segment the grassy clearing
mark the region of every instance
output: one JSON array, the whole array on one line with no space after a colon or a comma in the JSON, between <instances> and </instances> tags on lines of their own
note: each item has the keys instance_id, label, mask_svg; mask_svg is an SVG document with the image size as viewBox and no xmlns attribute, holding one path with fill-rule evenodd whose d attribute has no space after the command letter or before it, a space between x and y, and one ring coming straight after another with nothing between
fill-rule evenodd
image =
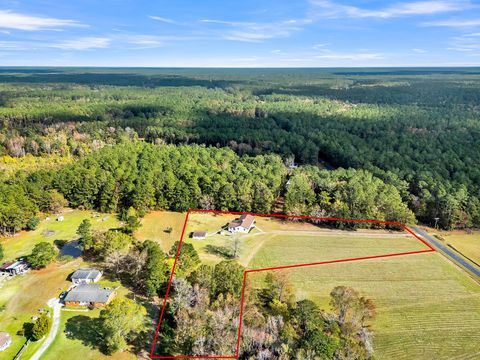
<instances>
[{"instance_id":1,"label":"grassy clearing","mask_svg":"<svg viewBox=\"0 0 480 360\"><path fill-rule=\"evenodd\" d=\"M56 221L57 217L52 215L49 220L43 219L35 231L23 231L12 237L0 238L2 244L5 252L5 260L10 260L22 256L28 255L36 244L44 241L52 243L56 240L71 240L77 238L76 231L79 225L83 219L90 219L94 229L106 231L111 228L119 227L120 223L114 214L101 214L97 217L93 217L92 211L72 210L67 210L62 214L64 217L64 221ZM48 234L52 231L52 235Z\"/></svg>"},{"instance_id":2,"label":"grassy clearing","mask_svg":"<svg viewBox=\"0 0 480 360\"><path fill-rule=\"evenodd\" d=\"M309 298L315 301L324 309L328 309L329 293L335 286L342 285L351 286L376 302L378 313L373 325L376 335L375 347L377 359L472 359L480 356L478 345L480 341L480 288L476 283L439 254L427 253L384 259L324 265L286 270L295 286L298 299ZM249 281L261 281L266 273L249 274Z\"/></svg>"},{"instance_id":3,"label":"grassy clearing","mask_svg":"<svg viewBox=\"0 0 480 360\"><path fill-rule=\"evenodd\" d=\"M165 211L155 211L146 215L142 220L142 226L135 234L136 238L143 240L153 240L159 243L165 252L169 251L174 242L180 240L186 214L182 213ZM171 233L165 232L170 226L172 229Z\"/></svg>"}]
</instances>

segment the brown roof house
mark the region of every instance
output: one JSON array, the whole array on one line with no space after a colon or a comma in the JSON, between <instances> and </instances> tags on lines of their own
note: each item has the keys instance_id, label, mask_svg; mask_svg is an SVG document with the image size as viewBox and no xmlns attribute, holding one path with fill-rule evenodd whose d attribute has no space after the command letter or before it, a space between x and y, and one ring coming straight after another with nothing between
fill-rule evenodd
<instances>
[{"instance_id":1,"label":"brown roof house","mask_svg":"<svg viewBox=\"0 0 480 360\"><path fill-rule=\"evenodd\" d=\"M111 301L114 296L114 290L106 289L99 285L95 284L81 284L69 291L64 300L65 305L72 307L87 306L93 308L104 307Z\"/></svg>"},{"instance_id":2,"label":"brown roof house","mask_svg":"<svg viewBox=\"0 0 480 360\"><path fill-rule=\"evenodd\" d=\"M207 235L207 231L193 231L191 237L194 239L205 239Z\"/></svg>"},{"instance_id":3,"label":"brown roof house","mask_svg":"<svg viewBox=\"0 0 480 360\"><path fill-rule=\"evenodd\" d=\"M7 349L12 343L12 339L10 335L8 333L4 332L0 332L0 351L3 351Z\"/></svg>"},{"instance_id":4,"label":"brown roof house","mask_svg":"<svg viewBox=\"0 0 480 360\"><path fill-rule=\"evenodd\" d=\"M251 215L242 215L237 219L231 222L227 225L227 230L232 233L247 233L256 226L255 218Z\"/></svg>"}]
</instances>

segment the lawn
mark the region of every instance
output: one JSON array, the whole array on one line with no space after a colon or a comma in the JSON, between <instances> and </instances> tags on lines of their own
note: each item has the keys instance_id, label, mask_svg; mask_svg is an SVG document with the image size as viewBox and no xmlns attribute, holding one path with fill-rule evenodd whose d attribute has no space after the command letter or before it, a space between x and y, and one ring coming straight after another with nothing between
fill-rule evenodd
<instances>
[{"instance_id":1,"label":"lawn","mask_svg":"<svg viewBox=\"0 0 480 360\"><path fill-rule=\"evenodd\" d=\"M135 355L127 352L117 353L111 356L105 355L96 348L96 339L93 331L88 331L93 318L99 317L100 309L88 311L70 311L62 310L61 317L61 321L58 334L54 341L44 354L41 360L55 360L59 359L82 360L105 360L112 359L125 360L136 359ZM68 333L65 332L66 328L68 328Z\"/></svg>"},{"instance_id":2,"label":"lawn","mask_svg":"<svg viewBox=\"0 0 480 360\"><path fill-rule=\"evenodd\" d=\"M180 240L186 214L182 213L166 211L155 211L146 215L141 221L142 225L140 229L135 232L135 237L141 240L153 240L159 243L164 251L168 252L175 241ZM171 232L166 231L168 228L172 228Z\"/></svg>"},{"instance_id":3,"label":"lawn","mask_svg":"<svg viewBox=\"0 0 480 360\"><path fill-rule=\"evenodd\" d=\"M98 214L95 218L92 211L72 210L67 209L62 215L64 216L64 221L57 221L57 216L51 216L49 220L43 219L36 230L32 231L23 231L11 237L0 238L0 241L4 248L5 256L4 260L10 260L22 256L28 255L36 244L44 241L52 243L56 240L71 240L77 238L76 230L83 219L90 219L95 230L101 230L105 231L111 228L119 227L120 223L114 214Z\"/></svg>"},{"instance_id":4,"label":"lawn","mask_svg":"<svg viewBox=\"0 0 480 360\"><path fill-rule=\"evenodd\" d=\"M278 271L286 271L295 285L298 299L309 298L315 301L324 309L328 310L329 292L336 286L341 285L350 286L358 290L364 296L373 299L377 306L377 318L372 325L375 332L375 350L377 359L471 359L480 357L480 290L480 286L437 252L391 258L324 265ZM249 281L261 281L267 272L248 274Z\"/></svg>"}]
</instances>

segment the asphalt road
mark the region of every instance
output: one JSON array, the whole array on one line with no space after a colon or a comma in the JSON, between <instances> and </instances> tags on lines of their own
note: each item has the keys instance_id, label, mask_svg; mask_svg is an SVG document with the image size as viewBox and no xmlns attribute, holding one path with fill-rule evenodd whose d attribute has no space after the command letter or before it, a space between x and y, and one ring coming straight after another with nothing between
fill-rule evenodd
<instances>
[{"instance_id":1,"label":"asphalt road","mask_svg":"<svg viewBox=\"0 0 480 360\"><path fill-rule=\"evenodd\" d=\"M480 268L479 268L465 259L447 246L441 243L441 242L430 235L425 231L417 227L412 227L415 233L423 238L431 245L457 265L476 277L480 279Z\"/></svg>"}]
</instances>

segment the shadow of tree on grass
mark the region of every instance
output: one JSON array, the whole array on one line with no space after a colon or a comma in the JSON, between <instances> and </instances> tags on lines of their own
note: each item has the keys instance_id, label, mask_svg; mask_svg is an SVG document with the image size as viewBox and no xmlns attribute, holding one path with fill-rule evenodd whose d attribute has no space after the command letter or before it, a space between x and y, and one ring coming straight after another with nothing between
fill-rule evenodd
<instances>
[{"instance_id":1,"label":"shadow of tree on grass","mask_svg":"<svg viewBox=\"0 0 480 360\"><path fill-rule=\"evenodd\" d=\"M70 339L80 340L82 344L91 348L98 349L103 352L104 350L101 345L102 343L102 339L100 329L101 329L100 322L101 320L97 318L93 318L83 315L79 315L71 318L67 320L65 327L65 333L67 338Z\"/></svg>"},{"instance_id":2,"label":"shadow of tree on grass","mask_svg":"<svg viewBox=\"0 0 480 360\"><path fill-rule=\"evenodd\" d=\"M216 255L227 259L233 259L232 255L231 250L226 247L222 246L218 246L209 244L205 246L205 251L210 254Z\"/></svg>"}]
</instances>

